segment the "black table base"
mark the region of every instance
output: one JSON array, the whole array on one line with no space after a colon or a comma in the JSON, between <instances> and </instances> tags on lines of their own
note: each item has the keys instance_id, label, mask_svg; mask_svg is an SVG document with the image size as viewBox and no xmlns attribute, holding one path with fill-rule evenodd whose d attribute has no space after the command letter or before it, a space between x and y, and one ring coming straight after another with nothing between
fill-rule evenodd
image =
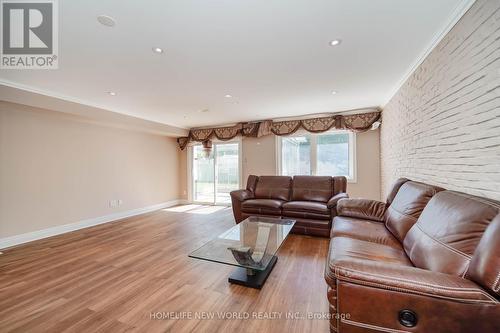
<instances>
[{"instance_id":1,"label":"black table base","mask_svg":"<svg viewBox=\"0 0 500 333\"><path fill-rule=\"evenodd\" d=\"M257 289L261 289L264 284L277 261L277 256L273 256L266 269L262 271L254 270L250 270L245 268L239 267L235 269L228 279L229 283L241 285L248 287Z\"/></svg>"}]
</instances>

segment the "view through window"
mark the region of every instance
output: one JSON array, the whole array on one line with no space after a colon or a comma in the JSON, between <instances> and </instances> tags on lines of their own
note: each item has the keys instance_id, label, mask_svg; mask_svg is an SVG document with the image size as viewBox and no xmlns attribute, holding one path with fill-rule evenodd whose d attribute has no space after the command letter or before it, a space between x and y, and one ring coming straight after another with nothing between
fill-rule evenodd
<instances>
[{"instance_id":1,"label":"view through window","mask_svg":"<svg viewBox=\"0 0 500 333\"><path fill-rule=\"evenodd\" d=\"M320 134L302 134L280 138L281 150L280 162L282 175L314 175L345 176L350 179L354 179L354 134L349 132L329 132Z\"/></svg>"},{"instance_id":2,"label":"view through window","mask_svg":"<svg viewBox=\"0 0 500 333\"><path fill-rule=\"evenodd\" d=\"M208 153L200 144L193 147L192 175L193 195L193 200L197 202L216 203L220 203L225 204L230 203L230 192L239 188L239 147L238 143L226 143L222 144L214 144L212 149Z\"/></svg>"}]
</instances>

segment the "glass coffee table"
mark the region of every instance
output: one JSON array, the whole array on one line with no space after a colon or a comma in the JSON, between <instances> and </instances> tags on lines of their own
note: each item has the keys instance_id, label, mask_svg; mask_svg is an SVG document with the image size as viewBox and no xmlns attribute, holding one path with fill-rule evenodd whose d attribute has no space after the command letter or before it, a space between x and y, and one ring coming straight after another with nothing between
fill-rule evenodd
<instances>
[{"instance_id":1,"label":"glass coffee table","mask_svg":"<svg viewBox=\"0 0 500 333\"><path fill-rule=\"evenodd\" d=\"M295 222L295 220L251 216L204 245L190 254L189 257L236 266L238 266L230 276L228 282L254 288L260 289L263 285L277 261L276 253L289 234Z\"/></svg>"}]
</instances>

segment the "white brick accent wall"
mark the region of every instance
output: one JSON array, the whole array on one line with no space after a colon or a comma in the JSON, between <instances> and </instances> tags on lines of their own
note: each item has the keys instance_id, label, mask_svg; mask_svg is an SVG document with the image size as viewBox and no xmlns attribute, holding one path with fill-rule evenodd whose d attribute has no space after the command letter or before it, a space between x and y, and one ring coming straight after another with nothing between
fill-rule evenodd
<instances>
[{"instance_id":1,"label":"white brick accent wall","mask_svg":"<svg viewBox=\"0 0 500 333\"><path fill-rule=\"evenodd\" d=\"M382 198L386 197L392 183L400 176L441 186L447 189L451 189L500 200L500 0L478 0L436 47L410 77L385 107L383 111L383 123L381 127L381 164Z\"/></svg>"}]
</instances>

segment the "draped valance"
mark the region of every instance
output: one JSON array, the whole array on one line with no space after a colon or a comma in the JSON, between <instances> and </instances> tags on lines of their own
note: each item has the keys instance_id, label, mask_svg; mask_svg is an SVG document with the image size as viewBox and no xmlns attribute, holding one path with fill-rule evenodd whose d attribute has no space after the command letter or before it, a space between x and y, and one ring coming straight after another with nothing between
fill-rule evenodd
<instances>
[{"instance_id":1,"label":"draped valance","mask_svg":"<svg viewBox=\"0 0 500 333\"><path fill-rule=\"evenodd\" d=\"M208 145L210 140L214 138L221 140L230 140L239 135L246 137L259 137L272 134L281 136L292 134L301 128L312 133L318 133L327 131L331 129L337 129L350 130L356 132L363 132L369 130L375 122L380 121L381 115L379 111L374 112L346 115L336 115L298 120L275 121L269 120L254 122L239 123L233 126L224 127L208 128L191 129L187 137L178 138L177 141L182 150L192 141L201 142Z\"/></svg>"}]
</instances>

